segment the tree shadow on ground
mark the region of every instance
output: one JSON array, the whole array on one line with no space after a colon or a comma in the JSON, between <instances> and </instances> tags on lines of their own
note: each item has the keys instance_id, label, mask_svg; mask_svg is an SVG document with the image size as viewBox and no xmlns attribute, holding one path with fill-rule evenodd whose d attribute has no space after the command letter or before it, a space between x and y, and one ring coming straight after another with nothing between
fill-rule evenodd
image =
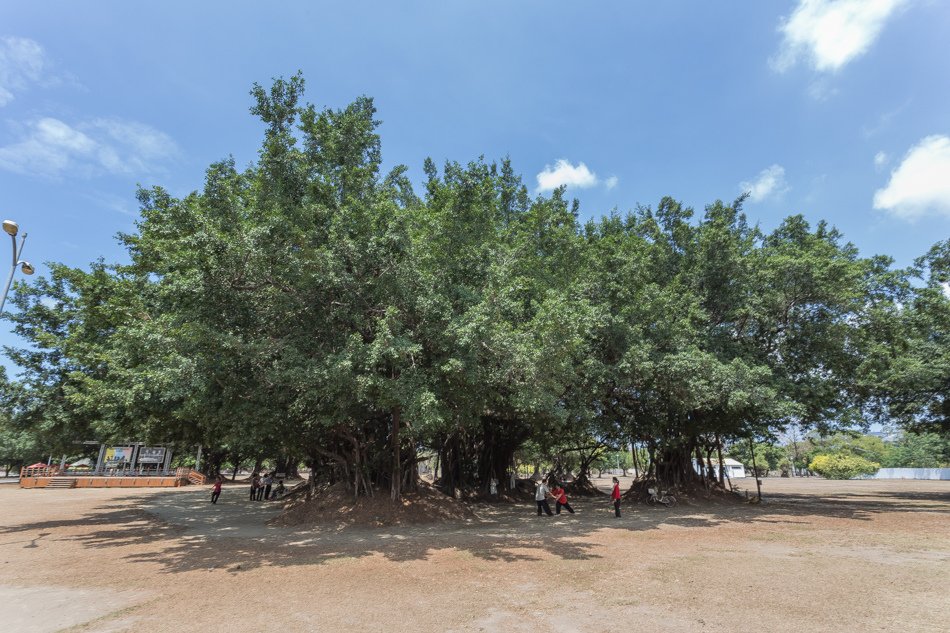
<instances>
[{"instance_id":1,"label":"tree shadow on ground","mask_svg":"<svg viewBox=\"0 0 950 633\"><path fill-rule=\"evenodd\" d=\"M57 538L77 541L92 549L134 547L122 557L125 561L159 563L162 573L172 574L197 570L224 569L234 574L264 566L326 565L378 556L394 562L427 560L449 551L492 562L540 561L551 558L591 562L607 555L595 537L601 530L622 530L637 534L669 527L707 529L726 524L765 525L778 523L803 524L812 516L867 521L882 513L946 513L950 507L950 490L927 492L837 492L825 494L773 493L763 505L735 504L682 505L673 509L626 505L622 519L615 519L607 500L586 499L577 503L578 515L536 517L533 506L508 504L474 504L478 521L373 528L320 526L303 529L268 527L265 522L280 508L235 498L214 507L207 503L205 491L181 491L118 498L79 517L0 527L0 535L40 531L48 533L67 532ZM25 547L36 547L35 538Z\"/></svg>"},{"instance_id":2,"label":"tree shadow on ground","mask_svg":"<svg viewBox=\"0 0 950 633\"><path fill-rule=\"evenodd\" d=\"M761 506L762 510L773 514L809 516L814 515L835 518L846 518L860 520L869 520L878 514L891 512L932 513L947 513L950 508L950 488L942 490L923 491L833 491L814 493L808 493L796 491L770 491L765 497L766 503Z\"/></svg>"}]
</instances>

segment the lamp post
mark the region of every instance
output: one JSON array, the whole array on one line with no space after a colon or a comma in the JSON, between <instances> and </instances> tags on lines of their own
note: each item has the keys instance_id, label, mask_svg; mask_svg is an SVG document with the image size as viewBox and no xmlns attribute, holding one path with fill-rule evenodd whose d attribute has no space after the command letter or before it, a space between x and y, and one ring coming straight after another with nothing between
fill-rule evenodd
<instances>
[{"instance_id":1,"label":"lamp post","mask_svg":"<svg viewBox=\"0 0 950 633\"><path fill-rule=\"evenodd\" d=\"M21 266L22 272L27 275L32 275L35 271L34 267L28 262L20 259L27 234L23 234L18 248L16 239L19 228L17 223L11 220L3 220L2 225L3 231L7 233L11 237L13 250L11 270L0 302L0 313L2 313L5 302L16 271L17 266Z\"/></svg>"}]
</instances>

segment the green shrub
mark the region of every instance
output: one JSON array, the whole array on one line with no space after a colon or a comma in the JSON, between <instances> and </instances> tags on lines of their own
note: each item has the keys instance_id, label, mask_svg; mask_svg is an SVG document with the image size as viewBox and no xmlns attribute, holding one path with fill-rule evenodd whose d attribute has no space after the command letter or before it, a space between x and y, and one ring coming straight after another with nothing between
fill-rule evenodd
<instances>
[{"instance_id":1,"label":"green shrub","mask_svg":"<svg viewBox=\"0 0 950 633\"><path fill-rule=\"evenodd\" d=\"M836 454L818 454L809 465L810 470L828 479L851 479L863 475L872 475L880 468L879 464L854 455L838 453Z\"/></svg>"}]
</instances>

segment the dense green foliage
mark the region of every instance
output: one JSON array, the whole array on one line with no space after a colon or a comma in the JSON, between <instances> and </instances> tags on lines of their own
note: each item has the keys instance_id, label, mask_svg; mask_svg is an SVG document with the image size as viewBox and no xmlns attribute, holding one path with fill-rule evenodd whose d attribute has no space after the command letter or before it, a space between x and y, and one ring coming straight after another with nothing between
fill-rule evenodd
<instances>
[{"instance_id":1,"label":"dense green foliage","mask_svg":"<svg viewBox=\"0 0 950 633\"><path fill-rule=\"evenodd\" d=\"M885 454L882 463L883 467L914 468L945 468L950 467L950 437L933 433L907 433Z\"/></svg>"},{"instance_id":2,"label":"dense green foliage","mask_svg":"<svg viewBox=\"0 0 950 633\"><path fill-rule=\"evenodd\" d=\"M205 445L211 471L227 461L274 459L285 465L306 462L320 478L345 481L357 495L388 487L394 498L415 483L415 463L434 452L444 488L485 488L493 475L503 482L518 450L573 464L581 473L634 443L646 458L648 475L678 485L696 478L690 459L710 456L735 439L770 436L790 422L824 432L896 414L907 425L947 429L950 307L940 285L946 281L948 244L939 245L911 271L894 270L886 257L863 258L834 228L793 215L769 233L748 224L740 200L712 203L699 216L670 197L622 216L615 213L581 224L563 189L533 198L509 162L425 163L424 191L415 192L402 165L383 175L373 100L363 97L340 111L302 105L303 79L297 76L253 89L253 112L265 125L259 161L242 171L227 159L208 168L203 189L178 199L159 187L139 191L141 215L134 233L119 236L130 257L123 264L94 263L88 271L52 264L50 278L16 286L14 328L32 346L8 352L24 372L8 389L13 428L29 430L49 451L81 438Z\"/></svg>"},{"instance_id":3,"label":"dense green foliage","mask_svg":"<svg viewBox=\"0 0 950 633\"><path fill-rule=\"evenodd\" d=\"M808 438L799 449L806 465L818 455L853 456L862 458L886 468L931 468L950 467L950 436L933 433L925 433L903 432L896 441L886 442L879 437L844 433L838 433L825 437Z\"/></svg>"},{"instance_id":4,"label":"dense green foliage","mask_svg":"<svg viewBox=\"0 0 950 633\"><path fill-rule=\"evenodd\" d=\"M728 455L743 464L747 472L752 473L755 467L760 474L764 474L780 471L788 474L791 457L788 447L773 443L759 442L754 443L754 458L747 441L740 441L729 447Z\"/></svg>"},{"instance_id":5,"label":"dense green foliage","mask_svg":"<svg viewBox=\"0 0 950 633\"><path fill-rule=\"evenodd\" d=\"M824 477L831 479L850 479L864 475L872 475L880 468L879 464L857 456L844 454L818 454L809 464L810 470Z\"/></svg>"}]
</instances>

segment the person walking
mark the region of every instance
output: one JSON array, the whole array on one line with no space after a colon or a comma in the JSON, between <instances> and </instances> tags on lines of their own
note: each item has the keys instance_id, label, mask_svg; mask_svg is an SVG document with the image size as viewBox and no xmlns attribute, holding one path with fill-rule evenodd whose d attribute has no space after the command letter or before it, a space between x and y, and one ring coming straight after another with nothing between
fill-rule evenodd
<instances>
[{"instance_id":1,"label":"person walking","mask_svg":"<svg viewBox=\"0 0 950 633\"><path fill-rule=\"evenodd\" d=\"M250 497L250 501L255 501L257 498L260 481L258 474L254 473L251 478Z\"/></svg>"},{"instance_id":2,"label":"person walking","mask_svg":"<svg viewBox=\"0 0 950 633\"><path fill-rule=\"evenodd\" d=\"M613 477L613 489L611 495L615 512L615 518L621 518L620 503L621 497L619 480L617 477Z\"/></svg>"},{"instance_id":3,"label":"person walking","mask_svg":"<svg viewBox=\"0 0 950 633\"><path fill-rule=\"evenodd\" d=\"M536 493L537 515L541 516L543 511L549 516L553 515L547 499L550 493L550 491L544 479L537 483Z\"/></svg>"},{"instance_id":4,"label":"person walking","mask_svg":"<svg viewBox=\"0 0 950 633\"><path fill-rule=\"evenodd\" d=\"M273 478L272 473L265 473L263 481L264 488L263 493L263 500L269 500L273 482Z\"/></svg>"},{"instance_id":5,"label":"person walking","mask_svg":"<svg viewBox=\"0 0 950 633\"><path fill-rule=\"evenodd\" d=\"M220 497L222 486L222 477L218 476L215 481L212 492L211 499L211 504L216 504L219 497Z\"/></svg>"},{"instance_id":6,"label":"person walking","mask_svg":"<svg viewBox=\"0 0 950 633\"><path fill-rule=\"evenodd\" d=\"M574 514L574 511L568 502L566 492L561 483L555 482L553 487L551 493L556 502L556 514L560 516L562 507L566 509L570 514Z\"/></svg>"}]
</instances>

